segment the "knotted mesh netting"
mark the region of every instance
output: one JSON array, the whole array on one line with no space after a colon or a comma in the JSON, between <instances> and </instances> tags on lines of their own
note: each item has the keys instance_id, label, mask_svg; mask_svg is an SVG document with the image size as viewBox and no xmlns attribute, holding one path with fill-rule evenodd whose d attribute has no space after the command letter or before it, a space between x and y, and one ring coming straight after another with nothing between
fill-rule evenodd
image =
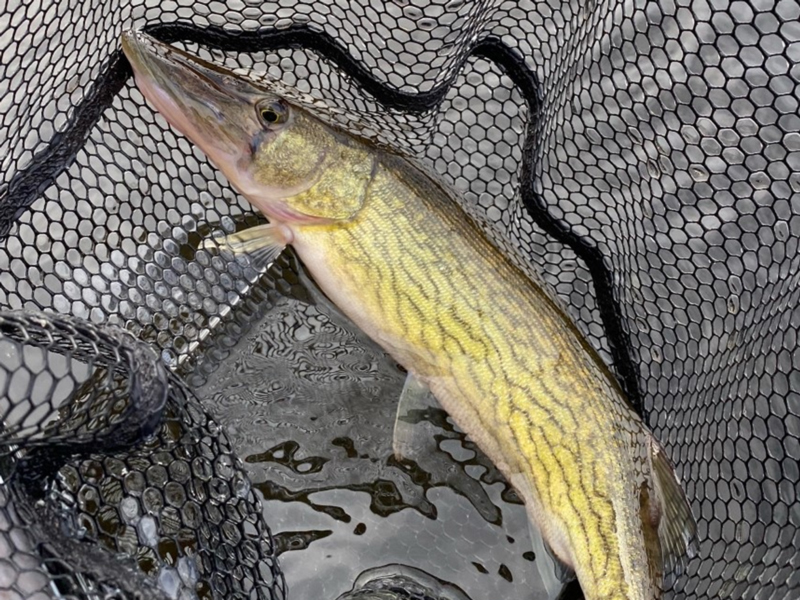
<instances>
[{"instance_id":1,"label":"knotted mesh netting","mask_svg":"<svg viewBox=\"0 0 800 600\"><path fill-rule=\"evenodd\" d=\"M201 242L216 232L240 230L263 221L199 152L148 107L134 85L117 41L122 30L135 26L204 58L269 74L325 103L327 118L416 159L456 188L465 209L527 272L548 282L586 338L607 362L674 462L698 522L700 549L667 597L790 599L800 597L800 349L800 249L800 87L800 3L793 0L605 2L464 1L152 1L33 0L0 6L0 308L48 311L84 320L52 346L34 333L48 328L34 317L14 316L8 341L21 358L5 363L4 481L0 521L35 533L6 538L3 548L24 556L28 576L68 581L60 594L146 579L157 593L212 593L216 584L192 584L181 542L203 546L202 535L174 540L164 556L143 541L128 545L124 498L99 503L94 477L118 487L126 459L161 474L143 486L166 498L173 474L136 441L158 426L158 443L173 449L176 424L208 435L211 422L165 371L166 387L177 392L160 424L126 412L133 400L130 358L109 356L110 340L83 347L91 324L126 328L193 386L211 415L228 428L232 447L215 440L190 452L242 455L273 529L291 597L335 597L349 588L359 571L385 562L411 563L460 586L472 597L527 597L537 580L518 502L486 459L436 410L427 419L435 449L429 465L391 460L392 412L404 378L395 365L321 299L290 255L264 275L249 264L204 250ZM281 594L280 578L265 581L274 563L268 534L256 554L196 563L198 580ZM64 562L66 547L110 557L136 546L136 558L114 574L102 559ZM232 529L267 534L248 491ZM44 524L70 513L78 524L46 540ZM45 348L43 371L31 371L25 348ZM226 527L205 511L198 527L207 532ZM149 509L136 518L174 524L163 512ZM231 461L221 479L243 482ZM96 516L113 508L118 520ZM58 405L66 413L47 422Z\"/></svg>"},{"instance_id":2,"label":"knotted mesh netting","mask_svg":"<svg viewBox=\"0 0 800 600\"><path fill-rule=\"evenodd\" d=\"M274 543L248 478L224 434L182 383L165 369L159 356L147 345L118 329L101 329L83 322L38 313L0 312L0 380L3 392L0 406L4 427L0 435L3 483L0 487L0 578L2 597L12 600L27 598L242 598L285 599L283 577L277 568Z\"/></svg>"}]
</instances>

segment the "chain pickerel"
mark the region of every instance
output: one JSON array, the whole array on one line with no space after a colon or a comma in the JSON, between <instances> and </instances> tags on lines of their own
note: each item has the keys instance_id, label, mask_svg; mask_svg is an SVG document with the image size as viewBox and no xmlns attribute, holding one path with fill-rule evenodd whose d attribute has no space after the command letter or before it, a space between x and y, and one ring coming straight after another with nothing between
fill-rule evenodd
<instances>
[{"instance_id":1,"label":"chain pickerel","mask_svg":"<svg viewBox=\"0 0 800 600\"><path fill-rule=\"evenodd\" d=\"M653 600L661 597L665 578L694 547L696 523L668 458L623 394L614 377L555 301L500 252L454 201L450 191L407 159L322 120L265 84L200 59L135 31L123 33L122 44L141 92L172 126L198 145L243 196L266 216L270 222L229 236L221 243L235 253L246 253L255 260L270 260L291 244L325 294L365 332L407 369L417 385L427 386L441 405L501 470L523 498L529 515L556 558L574 571L588 600Z\"/></svg>"}]
</instances>

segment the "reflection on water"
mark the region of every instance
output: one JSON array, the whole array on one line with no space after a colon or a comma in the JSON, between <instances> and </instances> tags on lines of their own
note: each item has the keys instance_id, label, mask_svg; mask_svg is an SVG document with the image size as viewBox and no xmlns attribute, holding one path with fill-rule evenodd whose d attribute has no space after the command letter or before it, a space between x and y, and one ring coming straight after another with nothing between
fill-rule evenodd
<instances>
[{"instance_id":1,"label":"reflection on water","mask_svg":"<svg viewBox=\"0 0 800 600\"><path fill-rule=\"evenodd\" d=\"M340 596L337 600L470 600L459 587L451 583L444 582L422 570L402 565L386 565L388 566L370 569L362 573L355 582L352 590Z\"/></svg>"},{"instance_id":2,"label":"reflection on water","mask_svg":"<svg viewBox=\"0 0 800 600\"><path fill-rule=\"evenodd\" d=\"M491 463L457 430L443 411L434 407L415 415L432 440L432 452L411 460L397 460L392 453L392 435L398 399L405 379L404 371L333 307L298 268L294 258L282 258L242 312L247 318L228 325L239 333L237 344L227 343L225 333L208 342L194 367L196 390L202 401L226 428L236 451L244 460L256 488L265 496L264 513L276 536L291 598L334 598L348 591L361 572L393 562L421 569L442 580L456 582L472 598L537 598L538 582L524 508Z\"/></svg>"}]
</instances>

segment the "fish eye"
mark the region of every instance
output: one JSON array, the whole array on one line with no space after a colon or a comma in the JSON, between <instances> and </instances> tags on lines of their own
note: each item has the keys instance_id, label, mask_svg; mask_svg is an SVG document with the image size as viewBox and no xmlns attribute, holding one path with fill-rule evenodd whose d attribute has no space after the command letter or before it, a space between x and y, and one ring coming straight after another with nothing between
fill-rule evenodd
<instances>
[{"instance_id":1,"label":"fish eye","mask_svg":"<svg viewBox=\"0 0 800 600\"><path fill-rule=\"evenodd\" d=\"M266 102L258 105L257 110L259 116L263 124L270 127L285 123L288 117L289 111L288 105L282 100L278 99L273 101Z\"/></svg>"}]
</instances>

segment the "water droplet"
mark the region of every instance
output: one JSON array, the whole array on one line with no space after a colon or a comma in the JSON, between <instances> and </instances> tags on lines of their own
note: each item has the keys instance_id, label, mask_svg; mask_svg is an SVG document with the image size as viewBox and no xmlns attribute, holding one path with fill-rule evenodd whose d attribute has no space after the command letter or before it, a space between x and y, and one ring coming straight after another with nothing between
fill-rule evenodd
<instances>
[{"instance_id":1,"label":"water droplet","mask_svg":"<svg viewBox=\"0 0 800 600\"><path fill-rule=\"evenodd\" d=\"M194 558L184 556L179 559L177 567L180 577L184 584L193 588L198 579L198 571L196 561Z\"/></svg>"},{"instance_id":2,"label":"water droplet","mask_svg":"<svg viewBox=\"0 0 800 600\"><path fill-rule=\"evenodd\" d=\"M646 164L647 168L648 174L652 179L658 179L661 175L661 171L656 161L652 159L649 159Z\"/></svg>"},{"instance_id":3,"label":"water droplet","mask_svg":"<svg viewBox=\"0 0 800 600\"><path fill-rule=\"evenodd\" d=\"M170 349L164 349L162 352L162 359L166 366L170 367L174 367L177 363L177 355Z\"/></svg>"},{"instance_id":4,"label":"water droplet","mask_svg":"<svg viewBox=\"0 0 800 600\"><path fill-rule=\"evenodd\" d=\"M730 295L727 301L727 308L729 313L733 315L737 314L740 309L740 301L738 295Z\"/></svg>"},{"instance_id":5,"label":"water droplet","mask_svg":"<svg viewBox=\"0 0 800 600\"><path fill-rule=\"evenodd\" d=\"M251 489L249 479L245 477L239 476L235 478L233 485L235 495L240 498L246 498L249 494Z\"/></svg>"},{"instance_id":6,"label":"water droplet","mask_svg":"<svg viewBox=\"0 0 800 600\"><path fill-rule=\"evenodd\" d=\"M644 139L640 131L633 127L628 127L628 135L632 142L637 145L642 145Z\"/></svg>"},{"instance_id":7,"label":"water droplet","mask_svg":"<svg viewBox=\"0 0 800 600\"><path fill-rule=\"evenodd\" d=\"M789 181L790 185L795 192L800 192L800 173L795 172L790 175Z\"/></svg>"},{"instance_id":8,"label":"water droplet","mask_svg":"<svg viewBox=\"0 0 800 600\"><path fill-rule=\"evenodd\" d=\"M449 11L457 11L462 8L465 4L465 0L452 0L445 5L445 9Z\"/></svg>"},{"instance_id":9,"label":"water droplet","mask_svg":"<svg viewBox=\"0 0 800 600\"><path fill-rule=\"evenodd\" d=\"M153 548L156 548L158 541L157 523L153 517L149 515L147 515L140 520L137 526L140 542Z\"/></svg>"},{"instance_id":10,"label":"water droplet","mask_svg":"<svg viewBox=\"0 0 800 600\"><path fill-rule=\"evenodd\" d=\"M666 156L662 156L658 162L660 169L661 173L665 175L670 175L674 172L674 168L673 164L670 159Z\"/></svg>"},{"instance_id":11,"label":"water droplet","mask_svg":"<svg viewBox=\"0 0 800 600\"><path fill-rule=\"evenodd\" d=\"M697 182L706 182L709 178L709 173L704 166L698 165L694 165L689 168L689 173L693 180Z\"/></svg>"},{"instance_id":12,"label":"water droplet","mask_svg":"<svg viewBox=\"0 0 800 600\"><path fill-rule=\"evenodd\" d=\"M177 600L180 587L180 579L176 570L170 567L163 567L158 576L158 587L172 600Z\"/></svg>"},{"instance_id":13,"label":"water droplet","mask_svg":"<svg viewBox=\"0 0 800 600\"><path fill-rule=\"evenodd\" d=\"M663 357L661 350L658 346L655 346L651 348L651 356L654 362L661 364Z\"/></svg>"},{"instance_id":14,"label":"water droplet","mask_svg":"<svg viewBox=\"0 0 800 600\"><path fill-rule=\"evenodd\" d=\"M788 224L784 221L779 221L774 225L774 230L776 238L781 241L785 241L789 236L789 229Z\"/></svg>"},{"instance_id":15,"label":"water droplet","mask_svg":"<svg viewBox=\"0 0 800 600\"><path fill-rule=\"evenodd\" d=\"M728 350L731 350L737 346L739 334L736 332L729 336L727 341L727 345L726 345Z\"/></svg>"},{"instance_id":16,"label":"water droplet","mask_svg":"<svg viewBox=\"0 0 800 600\"><path fill-rule=\"evenodd\" d=\"M236 224L234 220L230 217L226 215L220 219L220 225L226 233L233 233L236 228Z\"/></svg>"},{"instance_id":17,"label":"water droplet","mask_svg":"<svg viewBox=\"0 0 800 600\"><path fill-rule=\"evenodd\" d=\"M437 24L436 20L429 18L422 18L418 23L418 25L421 30L430 31L435 28Z\"/></svg>"},{"instance_id":18,"label":"water droplet","mask_svg":"<svg viewBox=\"0 0 800 600\"><path fill-rule=\"evenodd\" d=\"M754 189L768 189L770 186L770 178L765 172L761 171L750 174L750 183Z\"/></svg>"},{"instance_id":19,"label":"water droplet","mask_svg":"<svg viewBox=\"0 0 800 600\"><path fill-rule=\"evenodd\" d=\"M125 497L120 503L120 511L124 520L129 523L133 523L139 515L139 506L137 500L131 497Z\"/></svg>"},{"instance_id":20,"label":"water droplet","mask_svg":"<svg viewBox=\"0 0 800 600\"><path fill-rule=\"evenodd\" d=\"M685 125L681 130L681 135L685 141L689 144L695 145L699 143L701 138L699 131L695 128L691 126Z\"/></svg>"},{"instance_id":21,"label":"water droplet","mask_svg":"<svg viewBox=\"0 0 800 600\"><path fill-rule=\"evenodd\" d=\"M563 272L576 270L578 265L576 260L572 259L564 259L560 264L560 270Z\"/></svg>"},{"instance_id":22,"label":"water droplet","mask_svg":"<svg viewBox=\"0 0 800 600\"><path fill-rule=\"evenodd\" d=\"M444 43L437 52L440 56L445 57L449 56L453 53L456 48L452 42L448 43Z\"/></svg>"},{"instance_id":23,"label":"water droplet","mask_svg":"<svg viewBox=\"0 0 800 600\"><path fill-rule=\"evenodd\" d=\"M732 294L736 295L740 294L743 290L743 285L741 279L737 276L730 277L728 282L729 288Z\"/></svg>"},{"instance_id":24,"label":"water droplet","mask_svg":"<svg viewBox=\"0 0 800 600\"><path fill-rule=\"evenodd\" d=\"M586 133L586 137L591 144L598 145L602 143L602 138L598 132L593 129L588 129Z\"/></svg>"}]
</instances>

